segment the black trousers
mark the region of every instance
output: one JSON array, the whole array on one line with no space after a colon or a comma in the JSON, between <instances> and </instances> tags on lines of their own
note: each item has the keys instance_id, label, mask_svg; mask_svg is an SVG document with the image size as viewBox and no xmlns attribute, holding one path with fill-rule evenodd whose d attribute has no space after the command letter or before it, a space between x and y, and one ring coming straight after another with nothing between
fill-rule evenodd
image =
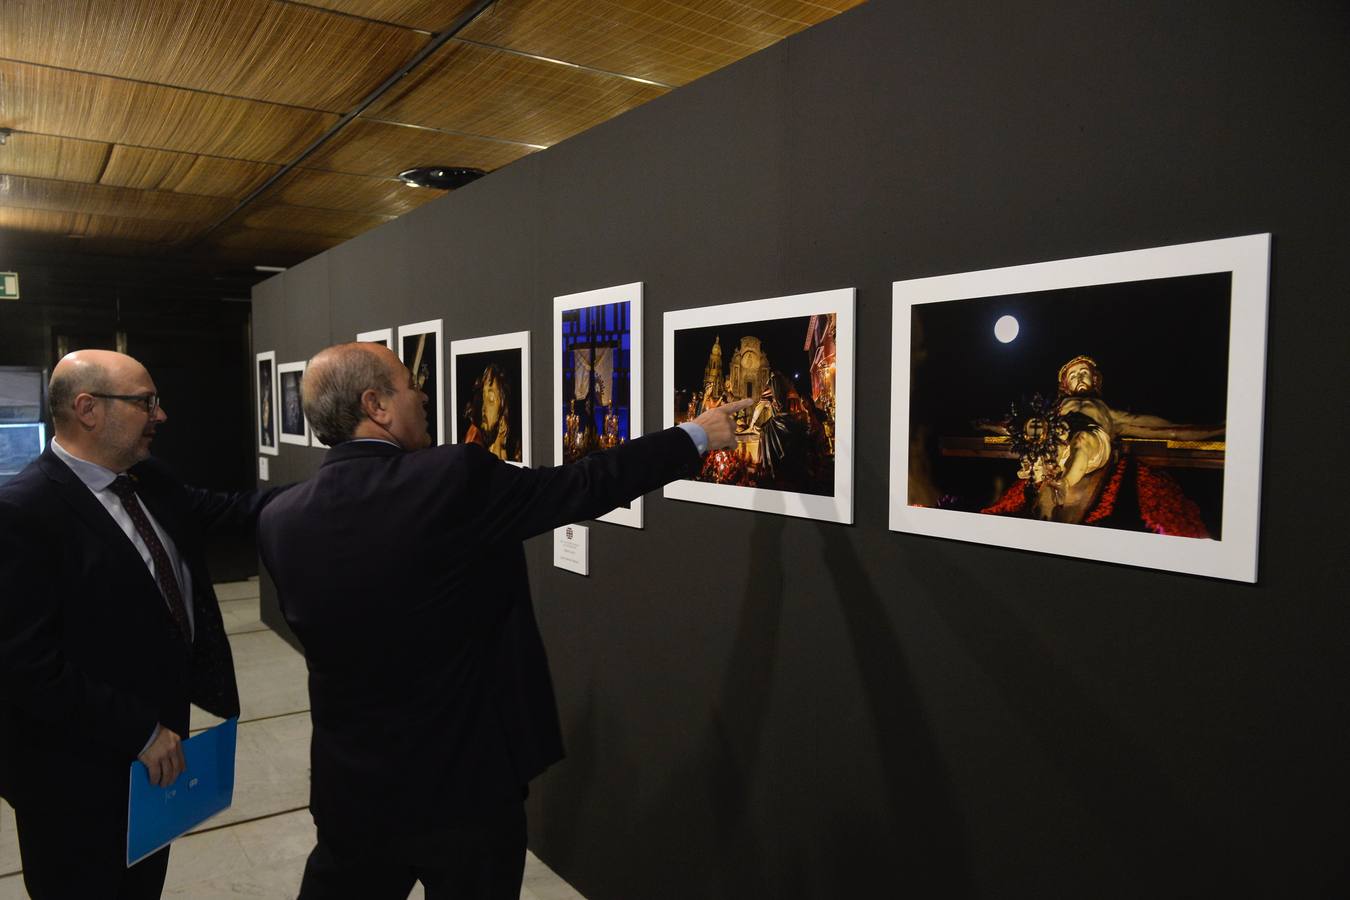
<instances>
[{"instance_id":1,"label":"black trousers","mask_svg":"<svg viewBox=\"0 0 1350 900\"><path fill-rule=\"evenodd\" d=\"M422 882L427 900L519 900L527 843L524 804L510 805L473 823L406 836L375 844L339 837L319 827L317 845L308 858L298 900L405 900L416 882Z\"/></svg>"},{"instance_id":2,"label":"black trousers","mask_svg":"<svg viewBox=\"0 0 1350 900\"><path fill-rule=\"evenodd\" d=\"M31 900L157 900L161 897L169 856L169 847L161 850L130 868L126 867L126 818L79 820L79 813L63 818L37 811L15 808L15 812L24 883Z\"/></svg>"}]
</instances>

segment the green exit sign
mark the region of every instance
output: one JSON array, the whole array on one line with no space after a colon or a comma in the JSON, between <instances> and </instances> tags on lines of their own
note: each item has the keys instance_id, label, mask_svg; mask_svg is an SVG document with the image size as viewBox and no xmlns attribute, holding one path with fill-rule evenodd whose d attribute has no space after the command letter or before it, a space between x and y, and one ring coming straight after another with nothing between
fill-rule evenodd
<instances>
[{"instance_id":1,"label":"green exit sign","mask_svg":"<svg viewBox=\"0 0 1350 900\"><path fill-rule=\"evenodd\" d=\"M19 281L17 273L9 272L2 272L0 275L0 299L19 299Z\"/></svg>"}]
</instances>

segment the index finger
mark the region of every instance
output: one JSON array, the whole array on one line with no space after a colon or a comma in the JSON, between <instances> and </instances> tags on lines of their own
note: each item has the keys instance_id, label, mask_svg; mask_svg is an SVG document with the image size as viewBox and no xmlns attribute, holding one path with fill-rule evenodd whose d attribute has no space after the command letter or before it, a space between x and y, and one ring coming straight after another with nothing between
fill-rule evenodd
<instances>
[{"instance_id":1,"label":"index finger","mask_svg":"<svg viewBox=\"0 0 1350 900\"><path fill-rule=\"evenodd\" d=\"M757 398L747 398L740 400L725 404L718 408L724 412L730 414L749 407L757 402Z\"/></svg>"}]
</instances>

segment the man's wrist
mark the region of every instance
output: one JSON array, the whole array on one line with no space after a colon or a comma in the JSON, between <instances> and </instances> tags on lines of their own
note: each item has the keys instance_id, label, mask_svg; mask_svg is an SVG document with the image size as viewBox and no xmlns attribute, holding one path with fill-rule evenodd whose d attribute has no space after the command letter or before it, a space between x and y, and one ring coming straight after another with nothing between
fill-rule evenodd
<instances>
[{"instance_id":1,"label":"man's wrist","mask_svg":"<svg viewBox=\"0 0 1350 900\"><path fill-rule=\"evenodd\" d=\"M692 421L679 424L678 427L686 432L694 443L696 448L701 456L707 454L709 447L709 442L706 430L700 425Z\"/></svg>"},{"instance_id":2,"label":"man's wrist","mask_svg":"<svg viewBox=\"0 0 1350 900\"><path fill-rule=\"evenodd\" d=\"M157 723L148 740L147 740L140 753L144 753L154 742L157 738L161 729L161 725Z\"/></svg>"}]
</instances>

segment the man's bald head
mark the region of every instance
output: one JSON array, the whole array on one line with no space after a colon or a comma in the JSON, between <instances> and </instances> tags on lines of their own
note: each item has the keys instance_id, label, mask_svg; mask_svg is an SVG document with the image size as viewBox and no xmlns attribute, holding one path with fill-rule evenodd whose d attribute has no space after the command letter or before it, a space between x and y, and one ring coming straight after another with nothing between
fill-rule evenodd
<instances>
[{"instance_id":1,"label":"man's bald head","mask_svg":"<svg viewBox=\"0 0 1350 900\"><path fill-rule=\"evenodd\" d=\"M91 349L72 352L63 357L53 369L48 389L48 402L54 425L59 429L64 425L69 425L74 418L74 401L79 394L119 393L118 384L136 379L145 373L144 367L132 357L112 351Z\"/></svg>"},{"instance_id":2,"label":"man's bald head","mask_svg":"<svg viewBox=\"0 0 1350 900\"><path fill-rule=\"evenodd\" d=\"M80 458L120 472L147 458L157 427L168 418L158 402L157 388L148 371L133 357L105 350L82 350L66 355L54 368L49 387L49 402L56 436L61 447Z\"/></svg>"},{"instance_id":3,"label":"man's bald head","mask_svg":"<svg viewBox=\"0 0 1350 900\"><path fill-rule=\"evenodd\" d=\"M333 346L319 352L308 362L302 381L302 402L305 414L319 439L330 446L351 439L358 425L366 416L362 406L362 396L366 390L372 389L386 393L394 393L393 371L402 366L396 356L383 343L353 342Z\"/></svg>"}]
</instances>

